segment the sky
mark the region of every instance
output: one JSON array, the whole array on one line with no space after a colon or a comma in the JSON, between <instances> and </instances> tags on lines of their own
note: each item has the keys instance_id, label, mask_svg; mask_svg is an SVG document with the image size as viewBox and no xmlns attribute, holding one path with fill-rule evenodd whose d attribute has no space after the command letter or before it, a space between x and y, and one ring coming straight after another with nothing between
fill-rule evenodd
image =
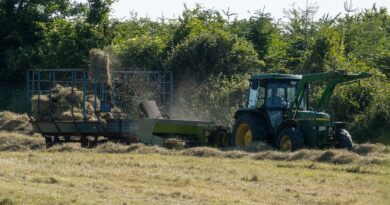
<instances>
[{"instance_id":1,"label":"sky","mask_svg":"<svg viewBox=\"0 0 390 205\"><path fill-rule=\"evenodd\" d=\"M197 2L207 8L211 8L219 10L227 10L229 7L232 12L237 13L240 19L249 17L257 10L265 8L266 13L271 13L273 18L278 19L285 17L282 10L291 8L294 3L298 7L305 8L306 0L119 0L118 2L114 3L112 16L120 19L124 19L128 18L131 11L137 12L139 18L147 16L153 20L157 19L163 15L168 18L178 17L182 12L185 4L190 8L194 7ZM344 0L308 0L310 4L315 4L320 7L317 16L320 17L324 14L329 13L332 17L340 13L344 13ZM390 8L390 0L352 0L353 7L359 10L367 8L372 8L374 2L378 7L383 6Z\"/></svg>"}]
</instances>

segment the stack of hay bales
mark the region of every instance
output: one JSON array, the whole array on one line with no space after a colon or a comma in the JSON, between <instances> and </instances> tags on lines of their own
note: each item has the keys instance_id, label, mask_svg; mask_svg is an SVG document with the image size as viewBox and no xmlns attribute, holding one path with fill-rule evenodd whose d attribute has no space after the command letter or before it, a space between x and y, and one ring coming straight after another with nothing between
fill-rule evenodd
<instances>
[{"instance_id":1,"label":"stack of hay bales","mask_svg":"<svg viewBox=\"0 0 390 205\"><path fill-rule=\"evenodd\" d=\"M49 121L52 119L59 120L83 120L84 118L82 111L83 92L79 90L74 88L72 92L72 87L66 87L58 84L53 88L51 89L51 93L50 97L47 95L43 95L39 96L35 95L32 98L32 115L35 119ZM91 120L95 119L94 116L95 109L94 108L94 96L90 94L85 101L86 119ZM100 107L99 102L97 99L97 107ZM39 113L38 103L39 101L40 107L40 111Z\"/></svg>"},{"instance_id":2,"label":"stack of hay bales","mask_svg":"<svg viewBox=\"0 0 390 205\"><path fill-rule=\"evenodd\" d=\"M38 120L49 121L53 119L56 120L84 120L84 116L82 110L83 96L83 92L75 88L72 93L72 87L65 87L60 85L56 85L51 91L51 96L45 95L41 95L38 99L37 94L33 96L31 101L32 105L31 109L33 109L31 113L34 118ZM100 102L99 98L96 98L96 110L95 107L95 96L91 94L86 96L85 103L85 114L86 120L97 120L95 112L99 113L98 115L101 120L106 121L116 118L123 118L124 116L119 107L115 107L109 112L100 113ZM40 112L38 112L38 100L39 98L40 106Z\"/></svg>"},{"instance_id":3,"label":"stack of hay bales","mask_svg":"<svg viewBox=\"0 0 390 205\"><path fill-rule=\"evenodd\" d=\"M5 112L0 112L0 130L14 132L22 133L23 134L27 134L31 135L34 134L34 129L32 125L31 125L29 121L30 121L29 117L25 114L20 114L14 113L7 111L3 111Z\"/></svg>"},{"instance_id":4,"label":"stack of hay bales","mask_svg":"<svg viewBox=\"0 0 390 205\"><path fill-rule=\"evenodd\" d=\"M34 95L31 100L32 102L32 114L35 119L46 121L55 120L98 120L95 113L99 113L98 116L100 120L107 121L115 118L119 118L123 117L120 109L115 107L111 112L100 113L101 104L100 106L101 99L92 94L85 95L85 119L83 113L83 91L73 88L57 84L50 90L51 94L50 95L39 95L41 96ZM90 52L90 67L87 71L88 75L88 85L91 90L95 82L100 83L107 89L107 97L106 101L110 102L111 93L112 87L111 83L110 56L105 52L99 49L92 49ZM40 105L40 109L38 109L38 101Z\"/></svg>"}]
</instances>

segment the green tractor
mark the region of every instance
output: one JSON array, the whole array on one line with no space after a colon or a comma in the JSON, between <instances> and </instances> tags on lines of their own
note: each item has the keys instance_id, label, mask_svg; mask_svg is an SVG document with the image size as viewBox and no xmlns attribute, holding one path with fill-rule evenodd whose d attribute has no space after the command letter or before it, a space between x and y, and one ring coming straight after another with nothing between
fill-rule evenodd
<instances>
[{"instance_id":1,"label":"green tractor","mask_svg":"<svg viewBox=\"0 0 390 205\"><path fill-rule=\"evenodd\" d=\"M313 148L331 147L352 149L352 140L351 136L346 129L346 122L332 122L329 114L322 112L336 86L356 81L359 79L370 77L369 73L351 74L341 70L332 72L302 75L274 74L262 74L251 76L247 102L245 108L240 108L235 114L235 122L230 143L236 146L245 147L256 141L266 141L282 151L293 151L304 147ZM323 93L319 100L314 107L309 107L309 99L311 88L311 84L317 82L325 82L325 88Z\"/></svg>"}]
</instances>

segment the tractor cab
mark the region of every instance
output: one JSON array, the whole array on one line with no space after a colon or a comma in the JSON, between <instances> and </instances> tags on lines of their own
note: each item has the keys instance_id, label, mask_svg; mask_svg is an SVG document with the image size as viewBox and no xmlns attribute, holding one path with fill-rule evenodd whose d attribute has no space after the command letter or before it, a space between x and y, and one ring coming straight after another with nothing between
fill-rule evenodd
<instances>
[{"instance_id":1,"label":"tractor cab","mask_svg":"<svg viewBox=\"0 0 390 205\"><path fill-rule=\"evenodd\" d=\"M276 135L281 124L291 113L291 109L297 110L300 112L307 110L308 95L307 97L308 90L308 86L304 87L305 92L304 99L300 102L299 106L293 106L297 93L298 85L302 77L301 75L275 74L260 74L251 77L248 96L248 100L246 106L246 110L253 110L259 112L259 116L261 114L268 125L267 132L268 135Z\"/></svg>"},{"instance_id":2,"label":"tractor cab","mask_svg":"<svg viewBox=\"0 0 390 205\"><path fill-rule=\"evenodd\" d=\"M298 83L302 76L298 75L274 74L261 74L253 76L250 80L250 84L247 103L246 108L250 109L257 108L262 108L268 110L279 110L287 108L291 106L295 98ZM302 101L298 109L307 110L307 96L305 96L306 99Z\"/></svg>"}]
</instances>

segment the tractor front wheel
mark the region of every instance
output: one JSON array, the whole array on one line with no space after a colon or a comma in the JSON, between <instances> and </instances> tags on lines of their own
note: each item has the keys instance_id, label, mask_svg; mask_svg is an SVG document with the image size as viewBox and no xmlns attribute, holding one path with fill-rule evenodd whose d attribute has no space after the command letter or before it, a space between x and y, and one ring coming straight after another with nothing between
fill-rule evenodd
<instances>
[{"instance_id":1,"label":"tractor front wheel","mask_svg":"<svg viewBox=\"0 0 390 205\"><path fill-rule=\"evenodd\" d=\"M352 137L348 131L344 129L341 129L336 131L336 136L335 140L336 142L335 147L337 148L341 148L351 150L353 145Z\"/></svg>"},{"instance_id":2,"label":"tractor front wheel","mask_svg":"<svg viewBox=\"0 0 390 205\"><path fill-rule=\"evenodd\" d=\"M282 151L295 151L295 150L303 148L304 145L304 141L303 136L300 131L296 128L292 127L288 127L288 128L283 129L278 136L277 144L277 148Z\"/></svg>"}]
</instances>

